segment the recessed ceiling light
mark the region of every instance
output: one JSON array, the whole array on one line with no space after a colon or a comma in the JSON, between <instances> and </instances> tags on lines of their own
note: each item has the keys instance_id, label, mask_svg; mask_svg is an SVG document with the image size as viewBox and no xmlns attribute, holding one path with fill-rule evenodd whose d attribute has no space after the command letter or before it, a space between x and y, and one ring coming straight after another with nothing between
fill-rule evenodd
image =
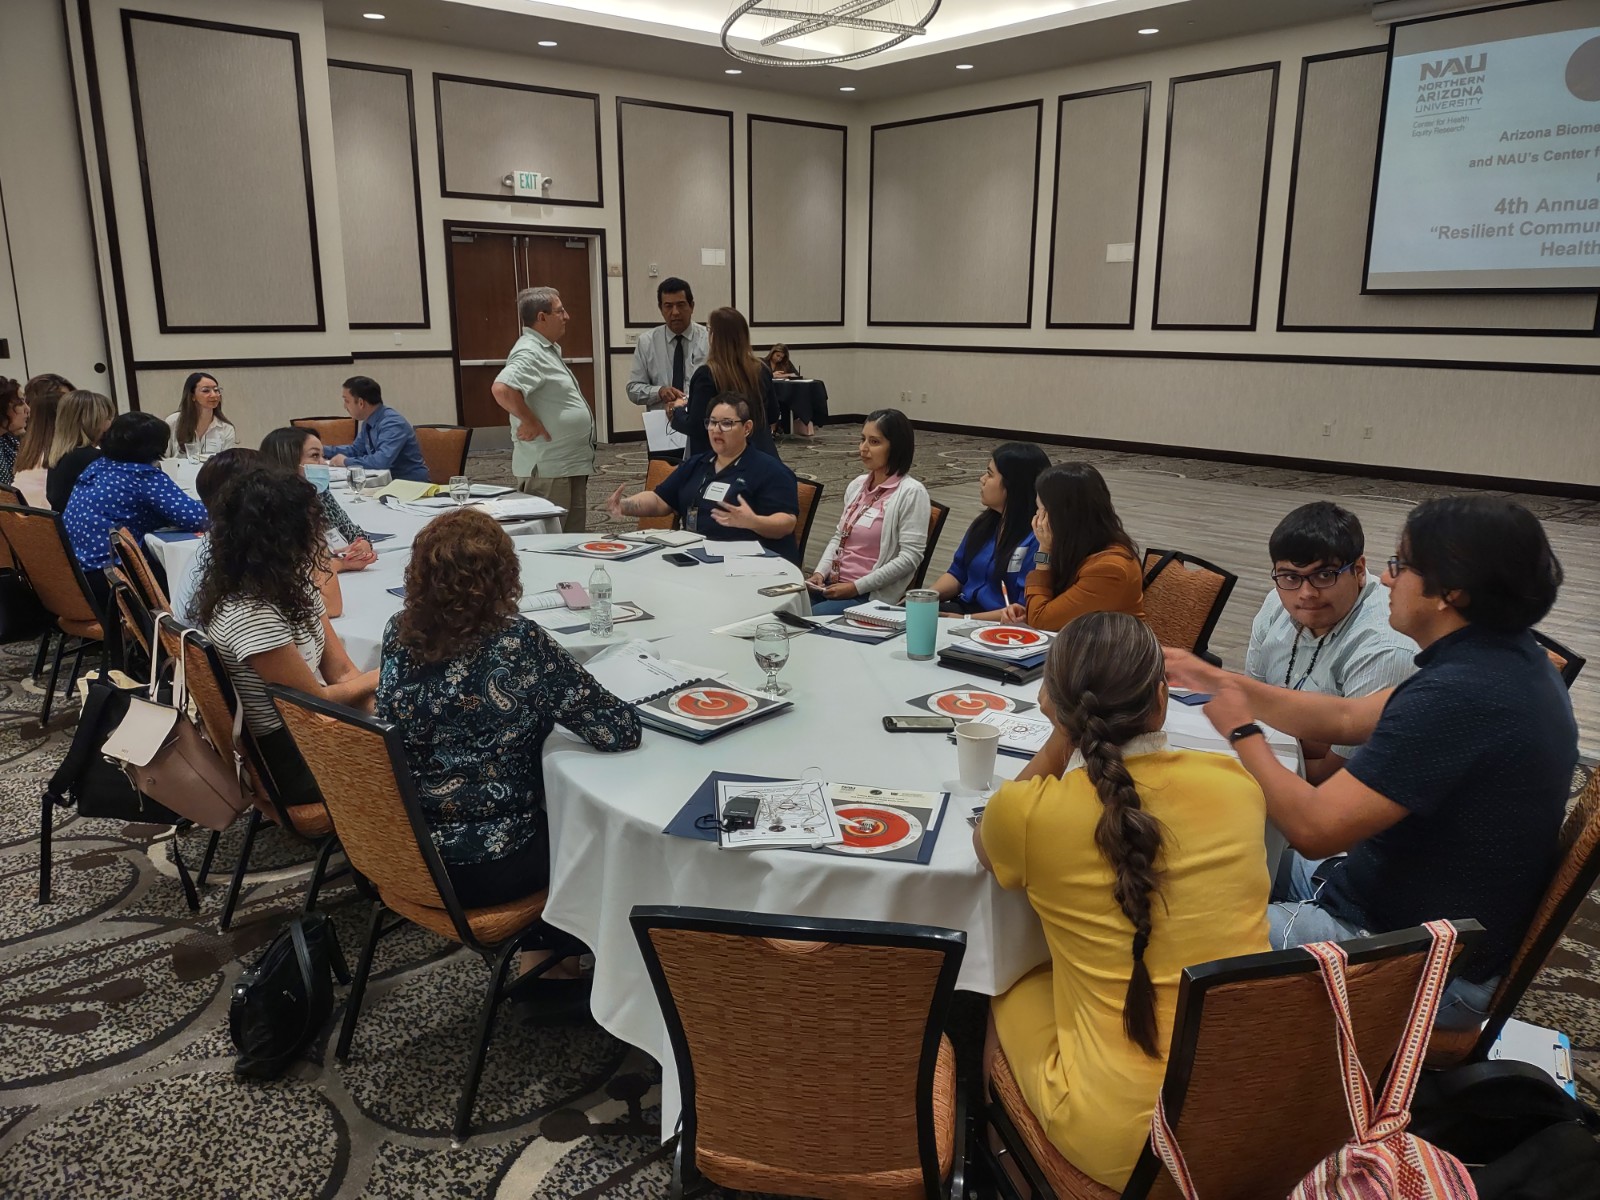
<instances>
[{"instance_id":1,"label":"recessed ceiling light","mask_svg":"<svg viewBox=\"0 0 1600 1200\"><path fill-rule=\"evenodd\" d=\"M728 75L732 75L736 76L742 74L742 69L727 68L724 73Z\"/></svg>"},{"instance_id":2,"label":"recessed ceiling light","mask_svg":"<svg viewBox=\"0 0 1600 1200\"><path fill-rule=\"evenodd\" d=\"M1157 34L1161 31L1158 27L1141 28L1137 32L1141 35L1152 35Z\"/></svg>"},{"instance_id":3,"label":"recessed ceiling light","mask_svg":"<svg viewBox=\"0 0 1600 1200\"><path fill-rule=\"evenodd\" d=\"M850 86L840 86L839 91L847 93L855 92L857 88Z\"/></svg>"},{"instance_id":4,"label":"recessed ceiling light","mask_svg":"<svg viewBox=\"0 0 1600 1200\"><path fill-rule=\"evenodd\" d=\"M373 12L363 13L363 18L371 20L382 20L386 19L385 14Z\"/></svg>"},{"instance_id":5,"label":"recessed ceiling light","mask_svg":"<svg viewBox=\"0 0 1600 1200\"><path fill-rule=\"evenodd\" d=\"M973 64L956 64L955 69L964 71L974 69Z\"/></svg>"},{"instance_id":6,"label":"recessed ceiling light","mask_svg":"<svg viewBox=\"0 0 1600 1200\"><path fill-rule=\"evenodd\" d=\"M539 47L550 48L558 47L558 42L551 40L542 40L537 43Z\"/></svg>"}]
</instances>

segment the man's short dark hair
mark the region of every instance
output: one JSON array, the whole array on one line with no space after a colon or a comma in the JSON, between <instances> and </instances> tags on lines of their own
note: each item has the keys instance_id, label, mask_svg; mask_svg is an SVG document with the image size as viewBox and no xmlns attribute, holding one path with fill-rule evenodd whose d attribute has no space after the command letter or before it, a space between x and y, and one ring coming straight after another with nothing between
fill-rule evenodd
<instances>
[{"instance_id":1,"label":"man's short dark hair","mask_svg":"<svg viewBox=\"0 0 1600 1200\"><path fill-rule=\"evenodd\" d=\"M1420 504L1409 514L1402 535L1400 556L1422 577L1424 595L1451 596L1455 609L1472 624L1503 632L1519 632L1532 627L1551 610L1565 575L1539 521L1525 507L1503 498L1474 495L1440 497Z\"/></svg>"},{"instance_id":2,"label":"man's short dark hair","mask_svg":"<svg viewBox=\"0 0 1600 1200\"><path fill-rule=\"evenodd\" d=\"M657 296L658 308L661 304L664 296L668 294L683 293L688 303L693 306L695 302L692 288L687 281L677 277L668 277L659 284L657 290Z\"/></svg>"},{"instance_id":3,"label":"man's short dark hair","mask_svg":"<svg viewBox=\"0 0 1600 1200\"><path fill-rule=\"evenodd\" d=\"M163 419L151 413L141 412L125 412L115 417L100 439L100 448L105 457L112 460L133 463L153 463L163 457L171 437L171 429Z\"/></svg>"},{"instance_id":4,"label":"man's short dark hair","mask_svg":"<svg viewBox=\"0 0 1600 1200\"><path fill-rule=\"evenodd\" d=\"M355 397L375 406L381 405L383 401L380 385L370 377L362 376L354 376L345 380L342 386L349 391Z\"/></svg>"},{"instance_id":5,"label":"man's short dark hair","mask_svg":"<svg viewBox=\"0 0 1600 1200\"><path fill-rule=\"evenodd\" d=\"M1353 562L1364 554L1364 533L1358 518L1350 511L1328 501L1317 501L1295 508L1279 522L1269 538L1269 554L1272 562L1287 562L1299 567L1317 563L1332 566L1342 566Z\"/></svg>"},{"instance_id":6,"label":"man's short dark hair","mask_svg":"<svg viewBox=\"0 0 1600 1200\"><path fill-rule=\"evenodd\" d=\"M915 442L914 427L902 411L894 409L881 409L867 414L865 421L875 424L889 446L886 469L890 476L906 476L913 465Z\"/></svg>"}]
</instances>

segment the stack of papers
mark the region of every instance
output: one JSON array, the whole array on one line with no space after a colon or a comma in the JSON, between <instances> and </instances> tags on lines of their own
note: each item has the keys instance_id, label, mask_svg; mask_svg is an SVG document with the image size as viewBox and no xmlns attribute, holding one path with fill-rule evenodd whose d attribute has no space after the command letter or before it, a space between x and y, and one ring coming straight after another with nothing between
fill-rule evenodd
<instances>
[{"instance_id":1,"label":"stack of papers","mask_svg":"<svg viewBox=\"0 0 1600 1200\"><path fill-rule=\"evenodd\" d=\"M1013 662L1018 662L1043 657L1048 651L1053 634L1024 626L1006 625L984 625L972 632L963 648L988 658Z\"/></svg>"},{"instance_id":2,"label":"stack of papers","mask_svg":"<svg viewBox=\"0 0 1600 1200\"><path fill-rule=\"evenodd\" d=\"M991 710L970 717L971 723L995 726L1001 730L998 752L1018 757L1030 759L1045 747L1053 731L1053 724L1043 716L1000 712ZM949 741L955 742L955 736L951 733Z\"/></svg>"},{"instance_id":3,"label":"stack of papers","mask_svg":"<svg viewBox=\"0 0 1600 1200\"><path fill-rule=\"evenodd\" d=\"M777 611L758 614L750 618L712 629L712 633L726 635L753 641L760 624L775 622L785 625L789 639L812 631L815 627L814 621L786 612Z\"/></svg>"},{"instance_id":4,"label":"stack of papers","mask_svg":"<svg viewBox=\"0 0 1600 1200\"><path fill-rule=\"evenodd\" d=\"M517 494L486 500L476 506L499 522L506 523L564 516L567 510L542 497Z\"/></svg>"}]
</instances>

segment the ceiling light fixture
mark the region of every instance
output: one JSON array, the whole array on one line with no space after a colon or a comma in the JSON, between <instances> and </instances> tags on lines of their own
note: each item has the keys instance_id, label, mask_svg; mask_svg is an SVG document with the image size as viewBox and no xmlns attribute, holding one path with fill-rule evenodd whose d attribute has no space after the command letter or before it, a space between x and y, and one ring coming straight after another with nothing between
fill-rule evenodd
<instances>
[{"instance_id":1,"label":"ceiling light fixture","mask_svg":"<svg viewBox=\"0 0 1600 1200\"><path fill-rule=\"evenodd\" d=\"M537 43L538 47L549 48L554 48L558 46L558 42L551 40L542 40Z\"/></svg>"},{"instance_id":2,"label":"ceiling light fixture","mask_svg":"<svg viewBox=\"0 0 1600 1200\"><path fill-rule=\"evenodd\" d=\"M840 64L876 54L923 34L943 0L844 0L739 0L720 29L721 46L730 56L747 63L785 67L805 67ZM818 33L844 33L857 36L883 35L880 39L860 49L837 53L807 49L802 43ZM885 20L867 15L894 3L896 16L904 6L923 13L918 19ZM759 49L743 50L732 43L736 35L742 41L758 43L759 47L780 47L793 53L784 56ZM771 19L781 23L774 31Z\"/></svg>"},{"instance_id":3,"label":"ceiling light fixture","mask_svg":"<svg viewBox=\"0 0 1600 1200\"><path fill-rule=\"evenodd\" d=\"M1137 32L1141 35L1152 35L1157 34L1160 32L1159 28L1150 27L1139 29Z\"/></svg>"},{"instance_id":4,"label":"ceiling light fixture","mask_svg":"<svg viewBox=\"0 0 1600 1200\"><path fill-rule=\"evenodd\" d=\"M956 64L955 69L965 71L974 69L973 64Z\"/></svg>"},{"instance_id":5,"label":"ceiling light fixture","mask_svg":"<svg viewBox=\"0 0 1600 1200\"><path fill-rule=\"evenodd\" d=\"M368 12L362 14L365 19L380 21L386 19L385 14L373 12Z\"/></svg>"},{"instance_id":6,"label":"ceiling light fixture","mask_svg":"<svg viewBox=\"0 0 1600 1200\"><path fill-rule=\"evenodd\" d=\"M737 76L742 74L742 70L735 68L727 68L724 73L727 75Z\"/></svg>"},{"instance_id":7,"label":"ceiling light fixture","mask_svg":"<svg viewBox=\"0 0 1600 1200\"><path fill-rule=\"evenodd\" d=\"M855 92L857 88L850 86L841 86L839 89L840 92L849 93Z\"/></svg>"}]
</instances>

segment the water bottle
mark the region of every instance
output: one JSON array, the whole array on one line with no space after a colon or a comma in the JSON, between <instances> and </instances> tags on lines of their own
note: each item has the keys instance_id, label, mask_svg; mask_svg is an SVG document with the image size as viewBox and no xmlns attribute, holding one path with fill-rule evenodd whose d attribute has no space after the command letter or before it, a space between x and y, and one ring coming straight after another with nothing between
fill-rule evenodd
<instances>
[{"instance_id":1,"label":"water bottle","mask_svg":"<svg viewBox=\"0 0 1600 1200\"><path fill-rule=\"evenodd\" d=\"M590 598L590 635L600 638L609 638L613 631L612 604L612 580L603 565L597 565L589 579L587 588Z\"/></svg>"}]
</instances>

